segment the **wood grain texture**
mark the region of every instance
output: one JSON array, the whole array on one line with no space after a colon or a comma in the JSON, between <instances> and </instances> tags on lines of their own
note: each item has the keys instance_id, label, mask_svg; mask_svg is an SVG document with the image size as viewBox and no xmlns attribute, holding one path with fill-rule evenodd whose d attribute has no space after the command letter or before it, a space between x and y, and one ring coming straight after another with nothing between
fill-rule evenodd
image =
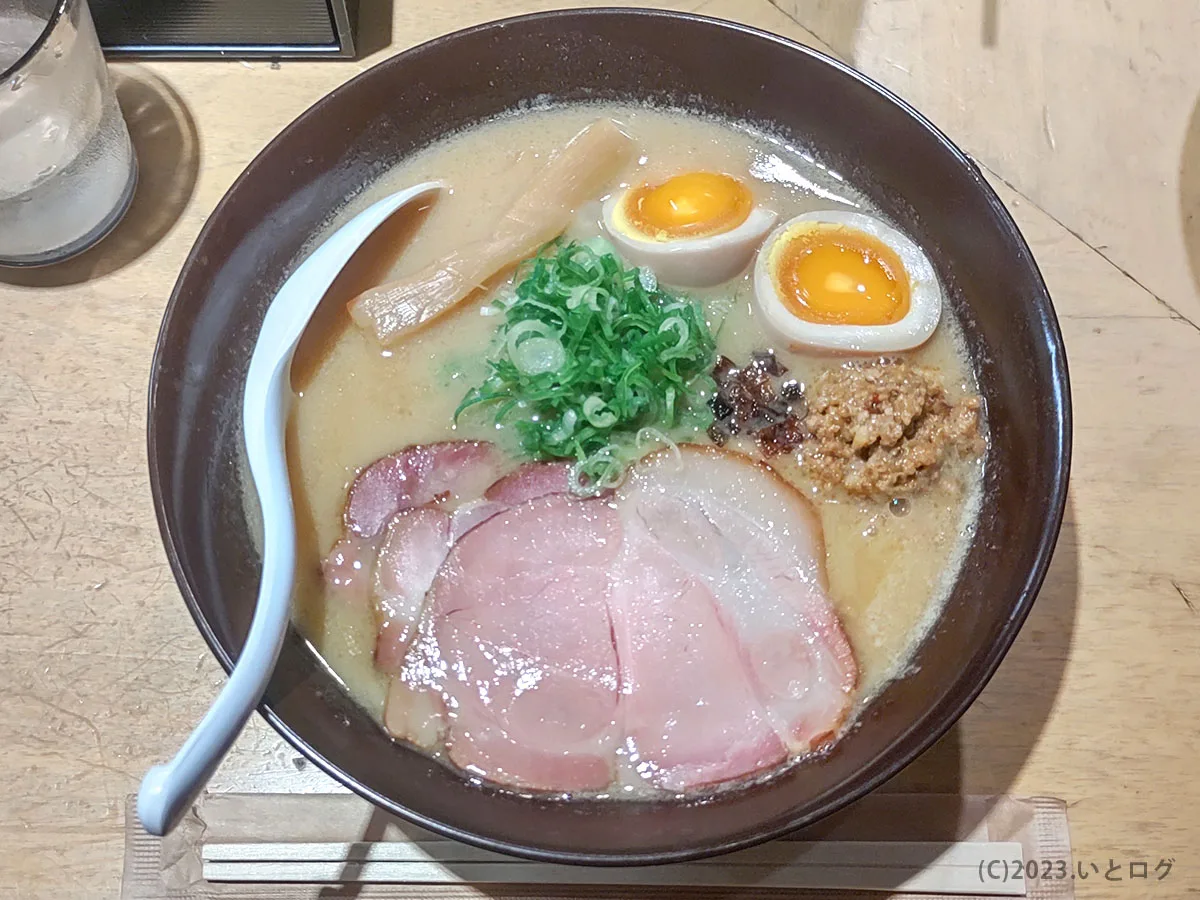
<instances>
[{"instance_id":1,"label":"wood grain texture","mask_svg":"<svg viewBox=\"0 0 1200 900\"><path fill-rule=\"evenodd\" d=\"M1163 0L944 0L933 4L903 0L776 0L776 5L831 44L839 54L916 105L965 148L1192 321L1200 321L1200 52L1200 11L1194 3Z\"/></svg>"},{"instance_id":2,"label":"wood grain texture","mask_svg":"<svg viewBox=\"0 0 1200 900\"><path fill-rule=\"evenodd\" d=\"M982 162L1029 240L1050 285L1067 339L1076 416L1076 445L1068 517L1048 582L1015 646L982 697L947 738L896 779L893 788L1056 795L1069 801L1075 857L1084 864L1124 863L1125 881L1111 884L1094 874L1077 886L1080 897L1177 896L1200 887L1200 780L1193 775L1200 736L1200 430L1196 386L1200 379L1200 308L1190 267L1197 234L1188 223L1200 193L1195 4L1166 0L957 0L934 4L897 0L712 0L668 5L748 22L821 46L813 34L918 105ZM464 25L560 3L549 0L438 0L395 6L389 50L356 63L164 63L115 66L154 202L144 202L108 244L55 271L0 274L0 663L7 676L0 702L0 743L9 753L0 778L0 898L114 897L119 894L124 799L147 766L169 755L224 680L177 596L158 538L146 477L144 391L159 318L180 266L207 215L252 156L295 116L336 86L387 54ZM336 789L256 719L218 774L215 790L319 791ZM1166 882L1128 882L1128 861L1176 860Z\"/></svg>"}]
</instances>

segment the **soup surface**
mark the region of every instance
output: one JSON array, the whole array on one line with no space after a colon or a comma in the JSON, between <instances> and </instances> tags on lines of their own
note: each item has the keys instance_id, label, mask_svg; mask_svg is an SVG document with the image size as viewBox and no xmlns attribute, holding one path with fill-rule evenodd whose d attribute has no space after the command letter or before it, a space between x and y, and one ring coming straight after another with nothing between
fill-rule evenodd
<instances>
[{"instance_id":1,"label":"soup surface","mask_svg":"<svg viewBox=\"0 0 1200 900\"><path fill-rule=\"evenodd\" d=\"M519 462L520 446L485 407L454 416L467 391L486 381L500 317L491 300L511 294L511 279L502 280L426 326L386 347L349 321L344 302L377 282L404 276L474 240L488 238L496 209L503 208L554 152L597 117L612 117L636 142L636 153L612 185L579 210L565 237L584 241L606 236L603 200L628 185L660 185L682 172L728 173L749 190L754 205L777 213L779 223L813 210L842 210L880 217L866 197L806 151L747 127L676 112L628 107L585 106L520 111L449 138L405 160L332 217L313 245L373 200L417 182L436 179L451 186L428 212L401 219L370 243L333 290L305 338L292 373L297 396L289 425L289 460L296 499L301 552L295 614L298 625L356 700L382 722L393 675L381 673L375 660L378 620L370 605L343 602L321 569L343 533L348 490L359 472L376 460L410 446L465 440L494 442ZM840 489L805 465L804 444L765 456L759 444L744 432L717 435L725 447L766 463L814 508L823 538L827 594L857 660L851 710L841 729L886 681L902 676L916 645L936 619L972 533L980 500L982 452L949 453L916 481L869 492ZM756 352L772 351L796 391L805 390L812 417L822 374L864 358L849 353L796 348L769 328L755 299L755 272L748 266L721 284L675 291L699 302L716 339L716 355L744 367ZM939 380L950 408L978 393L957 322L946 303L933 336L901 358ZM627 794L691 787L641 778L634 758L615 775ZM653 196L642 204L647 216L679 213L670 196L655 209ZM713 204L721 205L722 183L710 180L699 185ZM711 438L702 428L682 438L710 447ZM424 749L443 756L441 738L435 735ZM483 775L517 788L529 785L482 771ZM837 264L813 255L809 267ZM805 756L792 747L789 760Z\"/></svg>"}]
</instances>

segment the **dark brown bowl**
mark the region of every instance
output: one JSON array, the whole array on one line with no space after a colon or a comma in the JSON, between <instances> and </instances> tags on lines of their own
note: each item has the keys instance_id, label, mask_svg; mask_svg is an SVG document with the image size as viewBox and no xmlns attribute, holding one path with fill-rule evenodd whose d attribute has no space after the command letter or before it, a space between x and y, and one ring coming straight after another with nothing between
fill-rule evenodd
<instances>
[{"instance_id":1,"label":"dark brown bowl","mask_svg":"<svg viewBox=\"0 0 1200 900\"><path fill-rule=\"evenodd\" d=\"M838 62L782 38L725 22L669 12L602 10L545 13L483 25L432 41L386 61L334 91L289 126L252 162L210 217L182 271L163 321L150 381L149 438L151 484L165 546L183 596L206 639L226 670L241 650L254 607L259 567L239 494L240 408L244 375L265 307L329 212L405 156L452 131L544 95L563 101L632 99L689 108L764 124L818 153L873 199L928 251L946 285L976 362L989 415L992 445L986 468L987 501L962 573L937 626L918 652L916 671L888 687L832 752L766 782L703 804L525 800L477 785L391 740L344 692L296 633L288 640L260 712L292 745L332 776L381 807L439 832L494 850L562 862L612 864L674 861L720 853L766 840L826 816L893 776L947 730L980 692L1015 638L1045 575L1064 512L1071 440L1068 378L1062 340L1046 288L1019 230L973 164L924 118L884 89Z\"/></svg>"}]
</instances>

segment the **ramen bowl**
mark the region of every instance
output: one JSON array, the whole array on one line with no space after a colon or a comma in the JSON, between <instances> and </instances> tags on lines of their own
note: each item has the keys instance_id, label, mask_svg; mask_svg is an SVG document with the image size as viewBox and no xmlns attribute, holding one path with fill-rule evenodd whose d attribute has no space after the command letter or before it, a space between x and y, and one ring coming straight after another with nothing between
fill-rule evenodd
<instances>
[{"instance_id":1,"label":"ramen bowl","mask_svg":"<svg viewBox=\"0 0 1200 900\"><path fill-rule=\"evenodd\" d=\"M380 808L448 836L500 852L565 863L648 864L711 856L771 839L826 817L890 778L946 732L982 690L1017 635L1043 581L1063 518L1070 456L1070 406L1065 354L1051 302L1027 244L975 165L919 113L862 75L808 47L733 23L668 12L595 9L545 13L490 23L437 39L391 58L340 87L290 124L248 167L211 215L184 266L165 313L152 368L148 433L151 485L165 548L184 599L209 646L228 671L242 648L253 612L260 565L242 479L241 400L248 362L267 304L333 213L406 156L453 132L530 104L608 100L686 109L749 123L812 147L926 250L963 331L987 410L989 437L982 510L957 581L907 673L877 693L833 748L758 782L696 800L613 800L524 796L482 784L394 740L350 697L299 632L291 632L259 711L283 737L324 771Z\"/></svg>"}]
</instances>

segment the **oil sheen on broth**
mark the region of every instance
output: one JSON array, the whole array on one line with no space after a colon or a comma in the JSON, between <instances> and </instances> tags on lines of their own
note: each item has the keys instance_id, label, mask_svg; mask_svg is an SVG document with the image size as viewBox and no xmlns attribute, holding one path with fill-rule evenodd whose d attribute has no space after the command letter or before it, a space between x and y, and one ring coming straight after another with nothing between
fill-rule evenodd
<instances>
[{"instance_id":1,"label":"oil sheen on broth","mask_svg":"<svg viewBox=\"0 0 1200 900\"><path fill-rule=\"evenodd\" d=\"M288 450L299 520L301 561L295 608L299 626L351 694L372 716L381 717L388 683L373 667L375 625L371 613L326 601L318 564L338 539L348 486L360 468L407 445L455 439L497 440L496 427L474 419L453 427L452 414L468 387L481 381L496 319L482 314L483 302L470 302L387 351L354 327L335 327L319 363L296 378L299 395L290 421ZM453 136L407 159L338 212L314 243L378 197L423 180L441 179L451 186L418 228L393 271L372 272L375 280L409 273L466 241L484 235L490 222L476 211L507 202L515 184L597 115L611 115L636 138L640 155L621 182L653 181L679 171L704 170L746 174L757 201L779 212L780 222L807 210L845 208L879 215L863 196L805 154L755 130L682 113L640 108L587 106L522 111ZM769 460L777 472L814 500L824 529L830 593L859 661L860 702L904 670L914 648L939 613L972 533L980 499L981 466L978 461L954 463L931 489L907 499L905 515L896 515L885 501L822 497L789 453ZM703 301L717 334L717 352L741 361L757 348L777 346L757 320L749 275L715 288L685 292ZM949 400L978 390L958 326L947 308L932 339L904 357L911 362L941 370ZM810 386L821 371L840 364L841 358L776 350L795 378ZM600 234L600 199L582 211L568 236L584 239Z\"/></svg>"}]
</instances>

